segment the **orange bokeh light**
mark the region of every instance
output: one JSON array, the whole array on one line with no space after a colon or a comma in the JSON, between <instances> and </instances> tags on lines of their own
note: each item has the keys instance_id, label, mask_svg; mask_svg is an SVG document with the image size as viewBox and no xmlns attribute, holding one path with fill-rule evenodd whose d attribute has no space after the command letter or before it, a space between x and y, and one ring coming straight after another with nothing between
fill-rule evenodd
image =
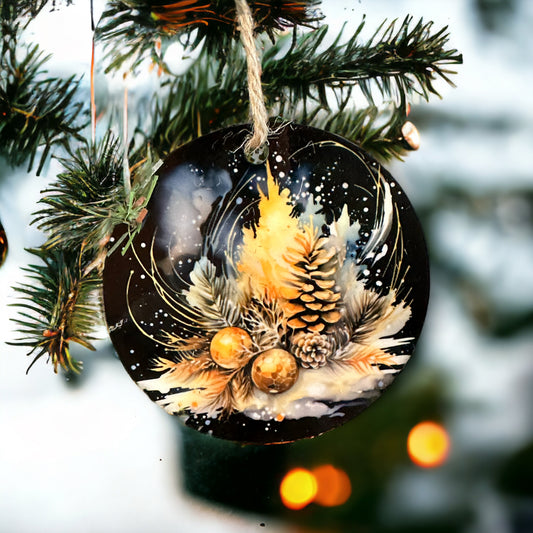
<instances>
[{"instance_id":1,"label":"orange bokeh light","mask_svg":"<svg viewBox=\"0 0 533 533\"><path fill-rule=\"evenodd\" d=\"M283 479L280 486L280 493L283 504L290 509L298 510L303 508L311 502L315 497L317 493L317 483L313 474L309 471L302 468L295 468L288 472Z\"/></svg>"},{"instance_id":2,"label":"orange bokeh light","mask_svg":"<svg viewBox=\"0 0 533 533\"><path fill-rule=\"evenodd\" d=\"M450 446L450 439L445 429L440 425L434 422L426 421L418 424L412 428L408 436L407 443L407 447L410 458L417 465L427 468L436 467L442 465L448 457Z\"/></svg>"},{"instance_id":3,"label":"orange bokeh light","mask_svg":"<svg viewBox=\"0 0 533 533\"><path fill-rule=\"evenodd\" d=\"M323 465L315 468L311 471L301 468L296 468L289 471L284 477L280 486L280 492L283 504L287 507L294 510L298 510L303 508L312 502L328 507L332 507L342 505L347 501L351 494L351 483L347 474L343 471L331 465Z\"/></svg>"},{"instance_id":4,"label":"orange bokeh light","mask_svg":"<svg viewBox=\"0 0 533 533\"><path fill-rule=\"evenodd\" d=\"M332 507L342 505L347 501L351 494L351 483L347 474L343 471L331 465L324 465L311 470L317 482L317 492L314 501L320 505L328 507Z\"/></svg>"}]
</instances>

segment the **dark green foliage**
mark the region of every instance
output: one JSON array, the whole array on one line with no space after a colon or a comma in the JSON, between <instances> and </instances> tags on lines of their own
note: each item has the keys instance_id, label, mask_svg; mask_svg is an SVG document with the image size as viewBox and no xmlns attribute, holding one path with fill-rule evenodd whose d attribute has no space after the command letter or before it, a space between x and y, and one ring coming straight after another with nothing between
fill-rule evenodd
<instances>
[{"instance_id":1,"label":"dark green foliage","mask_svg":"<svg viewBox=\"0 0 533 533\"><path fill-rule=\"evenodd\" d=\"M18 317L14 320L22 337L11 344L30 347L29 355L35 354L32 363L46 354L51 361L56 372L60 366L65 371L79 372L82 366L70 356L70 342L76 342L89 349L93 349L90 343L95 325L95 316L99 310L95 296L95 290L101 285L100 277L96 271L88 269L90 258L81 248L57 249L50 250L37 249L29 251L42 261L38 264L32 264L24 269L27 273L28 283L14 287L21 295L20 301L15 305L21 309Z\"/></svg>"},{"instance_id":2,"label":"dark green foliage","mask_svg":"<svg viewBox=\"0 0 533 533\"><path fill-rule=\"evenodd\" d=\"M150 152L145 149L143 153L143 160L138 162L131 173L124 170L124 162L118 140L109 133L96 145L84 144L66 159L60 159L64 169L57 177L56 181L43 191L43 197L39 202L47 206L35 213L34 224L47 233L48 239L42 249L65 248L82 245L89 254L101 255L116 224L127 224L134 233L142 221L142 215L157 180L155 173L159 164L152 162Z\"/></svg>"},{"instance_id":3,"label":"dark green foliage","mask_svg":"<svg viewBox=\"0 0 533 533\"><path fill-rule=\"evenodd\" d=\"M369 43L360 46L357 41L363 28L363 23L347 43L341 44L338 39L324 51L320 51L320 46L327 34L327 27L299 36L287 53L282 53L290 44L291 36L280 37L265 53L263 59L263 90L271 115L324 128L351 139L381 158L400 157L408 148L400 133L401 127L406 118L406 103L410 94L416 93L428 98L431 93L438 94L433 84L438 76L449 83L447 64L458 64L463 60L456 50L446 48L448 36L444 29L431 35L431 25L420 21L412 27L412 19L406 18L397 32L392 22L379 39L375 36ZM244 55L240 47L233 47L223 60L214 59L204 51L185 73L164 83L162 92L154 99L149 124L140 124L138 129L143 145L148 142L159 156L163 157L183 143L215 129L247 121L249 105L246 84L246 64ZM370 104L367 108L355 110L346 106L355 86L360 88ZM388 108L382 111L374 104L374 88L383 96L400 102L397 109Z\"/></svg>"},{"instance_id":4,"label":"dark green foliage","mask_svg":"<svg viewBox=\"0 0 533 533\"><path fill-rule=\"evenodd\" d=\"M84 145L73 153L70 158L60 159L65 170L57 176L57 180L48 188L44 190L40 203L47 206L37 212L34 222L39 228L47 233L48 239L45 245L46 248L75 246L86 242L90 248L98 247L100 242L111 234L114 224L114 215L117 205L124 202L123 173L123 165L119 150L119 141L109 134L97 145Z\"/></svg>"},{"instance_id":5,"label":"dark green foliage","mask_svg":"<svg viewBox=\"0 0 533 533\"><path fill-rule=\"evenodd\" d=\"M0 153L13 166L21 165L28 159L28 170L32 169L38 149L43 149L36 173L40 173L48 155L53 147L60 146L67 147L71 141L82 139L80 132L84 125L82 119L82 102L76 102L76 92L80 81L73 76L65 80L45 77L47 71L43 68L48 58L39 51L38 45L18 45L18 29L14 32L3 23L3 32L2 55L0 59Z\"/></svg>"},{"instance_id":6,"label":"dark green foliage","mask_svg":"<svg viewBox=\"0 0 533 533\"><path fill-rule=\"evenodd\" d=\"M70 357L69 344L71 340L91 349L90 335L94 327L101 322L98 304L102 270L109 238L115 226L120 223L128 224L133 235L142 221L142 214L155 184L154 167L149 158L133 170L133 183L125 187L123 179L130 180L130 175L124 176L123 164L117 141L109 134L97 145L84 145L67 159L62 160L65 169L45 192L41 201L46 207L37 213L34 222L49 235L47 241L40 249L30 250L45 263L25 268L29 282L15 289L23 295L17 306L20 310L16 322L23 337L13 344L31 347L30 354L36 353L34 361L47 354L53 363L55 372L60 367L68 371L80 371L81 365Z\"/></svg>"},{"instance_id":7,"label":"dark green foliage","mask_svg":"<svg viewBox=\"0 0 533 533\"><path fill-rule=\"evenodd\" d=\"M109 55L110 61L106 71L120 69L126 61L133 61L133 69L137 67L142 59L149 58L155 63L166 69L161 57L168 45L178 37L193 49L201 44L208 53L221 59L225 56L238 36L234 0L202 0L183 3L160 0L112 0L108 5L97 31L98 40L109 44ZM315 8L320 2L316 0L289 1L285 0L249 1L254 19L257 23L256 30L258 34L265 32L274 40L274 31L299 26L312 26L323 17Z\"/></svg>"},{"instance_id":8,"label":"dark green foliage","mask_svg":"<svg viewBox=\"0 0 533 533\"><path fill-rule=\"evenodd\" d=\"M364 20L354 34L346 43L340 43L341 35L324 51L319 50L328 30L326 25L316 31L305 34L287 54L280 58L276 58L278 51L274 48L265 54L263 80L265 86L283 84L287 91L281 95L281 113L295 101L315 101L325 108L329 108L326 88L332 88L341 91L357 85L370 103L374 103L375 88L381 96L403 102L409 94L418 94L428 99L430 94L439 95L433 83L440 78L451 84L448 75L454 73L444 67L450 64L460 64L463 58L456 50L446 48L449 36L445 27L432 35L432 23L424 23L422 19L413 26L413 17L407 17L396 31L396 23L392 22L383 32L381 26L367 43L358 43L364 26Z\"/></svg>"}]
</instances>

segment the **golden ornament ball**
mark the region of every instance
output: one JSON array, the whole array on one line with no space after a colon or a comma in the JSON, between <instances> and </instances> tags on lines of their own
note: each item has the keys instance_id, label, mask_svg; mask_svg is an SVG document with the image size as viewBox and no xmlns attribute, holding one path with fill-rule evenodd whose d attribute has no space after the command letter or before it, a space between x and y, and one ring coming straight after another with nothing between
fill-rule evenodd
<instances>
[{"instance_id":1,"label":"golden ornament ball","mask_svg":"<svg viewBox=\"0 0 533 533\"><path fill-rule=\"evenodd\" d=\"M295 357L284 349L275 348L266 351L259 355L255 360L252 367L252 379L254 383L261 391L272 394L281 393L286 391L292 387L296 381L298 376L298 366Z\"/></svg>"},{"instance_id":2,"label":"golden ornament ball","mask_svg":"<svg viewBox=\"0 0 533 533\"><path fill-rule=\"evenodd\" d=\"M237 327L226 327L217 332L211 341L210 348L211 357L221 367L227 369L236 369L245 365L251 356L252 340L249 334L241 328Z\"/></svg>"}]
</instances>

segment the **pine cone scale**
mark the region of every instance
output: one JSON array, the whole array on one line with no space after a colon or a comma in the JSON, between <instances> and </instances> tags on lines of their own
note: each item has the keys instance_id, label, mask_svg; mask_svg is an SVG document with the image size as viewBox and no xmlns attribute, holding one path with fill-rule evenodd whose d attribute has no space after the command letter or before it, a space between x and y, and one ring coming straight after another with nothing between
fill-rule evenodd
<instances>
[{"instance_id":1,"label":"pine cone scale","mask_svg":"<svg viewBox=\"0 0 533 533\"><path fill-rule=\"evenodd\" d=\"M291 319L287 322L288 326L294 329L299 329L304 328L308 325L299 318L297 317Z\"/></svg>"},{"instance_id":2,"label":"pine cone scale","mask_svg":"<svg viewBox=\"0 0 533 533\"><path fill-rule=\"evenodd\" d=\"M321 289L330 289L334 287L336 283L335 280L330 280L316 279L315 282L317 286Z\"/></svg>"},{"instance_id":3,"label":"pine cone scale","mask_svg":"<svg viewBox=\"0 0 533 533\"><path fill-rule=\"evenodd\" d=\"M324 270L309 272L309 275L313 278L317 277L322 279L327 278L335 274L337 269L335 268L331 268L331 269L326 271Z\"/></svg>"},{"instance_id":4,"label":"pine cone scale","mask_svg":"<svg viewBox=\"0 0 533 533\"><path fill-rule=\"evenodd\" d=\"M338 322L341 318L342 314L338 311L332 311L322 315L322 320L328 323L329 324L334 324Z\"/></svg>"},{"instance_id":5,"label":"pine cone scale","mask_svg":"<svg viewBox=\"0 0 533 533\"><path fill-rule=\"evenodd\" d=\"M328 302L335 302L339 300L341 295L328 290L324 290L326 291L316 291L312 294L315 296L315 299Z\"/></svg>"}]
</instances>

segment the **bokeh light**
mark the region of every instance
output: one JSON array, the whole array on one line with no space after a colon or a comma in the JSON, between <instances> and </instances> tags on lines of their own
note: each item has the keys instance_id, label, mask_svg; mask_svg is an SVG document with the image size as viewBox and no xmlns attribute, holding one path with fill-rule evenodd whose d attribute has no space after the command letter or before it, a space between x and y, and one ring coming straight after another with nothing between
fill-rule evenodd
<instances>
[{"instance_id":1,"label":"bokeh light","mask_svg":"<svg viewBox=\"0 0 533 533\"><path fill-rule=\"evenodd\" d=\"M331 465L323 465L311 470L314 476L317 484L317 492L313 501L321 506L332 507L342 505L347 501L351 494L351 483L347 474L342 470Z\"/></svg>"},{"instance_id":2,"label":"bokeh light","mask_svg":"<svg viewBox=\"0 0 533 533\"><path fill-rule=\"evenodd\" d=\"M311 502L315 497L317 493L317 483L314 475L308 470L301 468L295 468L288 472L283 479L280 486L280 493L283 504L287 507L294 510L298 510L303 508Z\"/></svg>"},{"instance_id":3,"label":"bokeh light","mask_svg":"<svg viewBox=\"0 0 533 533\"><path fill-rule=\"evenodd\" d=\"M450 439L445 429L440 425L434 422L426 421L418 424L412 428L408 436L407 443L407 447L410 458L416 465L428 468L436 467L442 465L448 457L450 446Z\"/></svg>"}]
</instances>

